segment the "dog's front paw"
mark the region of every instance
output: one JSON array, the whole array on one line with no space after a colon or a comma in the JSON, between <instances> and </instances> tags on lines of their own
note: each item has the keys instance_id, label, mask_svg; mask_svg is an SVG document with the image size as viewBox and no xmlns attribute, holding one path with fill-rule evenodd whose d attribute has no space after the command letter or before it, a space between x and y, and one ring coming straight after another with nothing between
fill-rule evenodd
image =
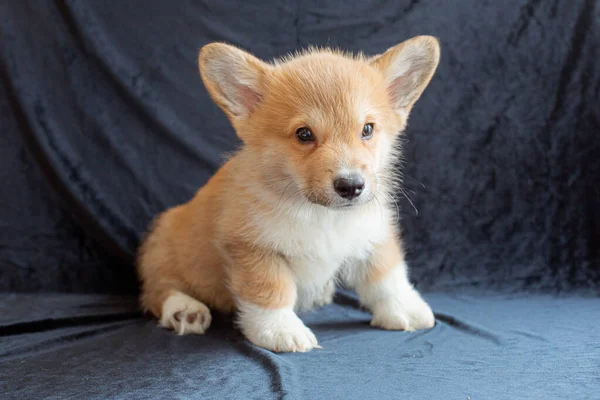
<instances>
[{"instance_id":1,"label":"dog's front paw","mask_svg":"<svg viewBox=\"0 0 600 400\"><path fill-rule=\"evenodd\" d=\"M303 325L289 328L281 327L274 329L266 329L261 332L257 332L251 335L247 335L248 339L254 344L275 352L306 352L318 347L317 339L310 329Z\"/></svg>"},{"instance_id":2,"label":"dog's front paw","mask_svg":"<svg viewBox=\"0 0 600 400\"><path fill-rule=\"evenodd\" d=\"M261 310L259 313L256 309L252 310L245 310L241 316L240 323L243 332L249 341L256 345L275 352L306 352L320 347L315 336L310 329L306 327L293 311L288 309L280 310Z\"/></svg>"},{"instance_id":3,"label":"dog's front paw","mask_svg":"<svg viewBox=\"0 0 600 400\"><path fill-rule=\"evenodd\" d=\"M320 293L316 296L314 306L321 307L332 303L336 289L334 280L330 280L325 286Z\"/></svg>"},{"instance_id":4,"label":"dog's front paw","mask_svg":"<svg viewBox=\"0 0 600 400\"><path fill-rule=\"evenodd\" d=\"M321 307L332 303L335 292L335 283L332 279L322 287L298 288L298 295L295 306L295 311L308 311L316 307Z\"/></svg>"},{"instance_id":5,"label":"dog's front paw","mask_svg":"<svg viewBox=\"0 0 600 400\"><path fill-rule=\"evenodd\" d=\"M390 330L399 330L412 331L420 329L427 329L432 328L435 324L435 317L430 307L420 296L417 291L411 290L399 296L380 301L373 309L373 318L371 322L372 326Z\"/></svg>"},{"instance_id":6,"label":"dog's front paw","mask_svg":"<svg viewBox=\"0 0 600 400\"><path fill-rule=\"evenodd\" d=\"M336 281L333 280L329 281L324 292L320 302L319 305L326 305L332 303L335 294L336 288L335 282Z\"/></svg>"}]
</instances>

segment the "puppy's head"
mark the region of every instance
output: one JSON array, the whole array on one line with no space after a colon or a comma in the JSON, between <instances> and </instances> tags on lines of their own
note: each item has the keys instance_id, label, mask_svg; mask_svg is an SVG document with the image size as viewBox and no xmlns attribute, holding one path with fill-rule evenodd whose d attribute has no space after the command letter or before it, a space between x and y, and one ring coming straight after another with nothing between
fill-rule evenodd
<instances>
[{"instance_id":1,"label":"puppy's head","mask_svg":"<svg viewBox=\"0 0 600 400\"><path fill-rule=\"evenodd\" d=\"M439 43L434 37L419 36L402 43L375 57L352 56L329 50L313 50L269 64L235 47L220 43L209 44L200 51L199 61L201 76L211 96L227 115L247 148L256 154L256 168L264 172L264 183L275 189L294 187L288 191L297 194L314 203L329 207L347 207L368 202L384 190L386 171L392 158L396 136L403 131L411 109L429 82L439 62Z\"/></svg>"}]
</instances>

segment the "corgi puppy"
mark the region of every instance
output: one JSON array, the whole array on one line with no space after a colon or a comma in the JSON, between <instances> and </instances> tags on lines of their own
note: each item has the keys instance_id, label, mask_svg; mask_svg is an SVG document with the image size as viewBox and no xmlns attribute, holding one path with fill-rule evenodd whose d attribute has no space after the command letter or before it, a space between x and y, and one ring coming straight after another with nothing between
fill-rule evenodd
<instances>
[{"instance_id":1,"label":"corgi puppy","mask_svg":"<svg viewBox=\"0 0 600 400\"><path fill-rule=\"evenodd\" d=\"M362 305L373 312L371 326L392 330L413 330L433 327L434 314L409 281L392 196L395 180L392 165L399 152L397 139L405 127L410 111L437 69L440 53L437 39L419 35L376 56L351 55L327 49L313 49L269 64L231 45L215 42L202 48L198 57L201 77L214 102L226 113L244 146L223 165L190 202L165 211L155 221L138 254L138 271L142 283L141 306L156 316L162 325L180 334L205 333L211 322L211 309L221 312L236 312L238 326L250 343L277 352L303 352L319 347L317 339L295 312L331 303L337 281L357 290Z\"/></svg>"}]
</instances>

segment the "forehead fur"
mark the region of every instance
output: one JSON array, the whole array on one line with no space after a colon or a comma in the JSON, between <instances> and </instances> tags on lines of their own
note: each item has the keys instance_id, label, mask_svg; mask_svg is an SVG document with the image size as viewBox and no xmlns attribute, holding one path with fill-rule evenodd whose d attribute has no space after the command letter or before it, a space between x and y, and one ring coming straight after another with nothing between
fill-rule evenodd
<instances>
[{"instance_id":1,"label":"forehead fur","mask_svg":"<svg viewBox=\"0 0 600 400\"><path fill-rule=\"evenodd\" d=\"M330 125L332 122L343 128L351 128L343 125L362 124L369 113L387 113L391 111L389 104L384 78L381 73L367 62L364 56L345 53L329 49L312 49L288 56L275 62L269 78L266 83L265 108L276 107L281 114L283 104L299 117Z\"/></svg>"}]
</instances>

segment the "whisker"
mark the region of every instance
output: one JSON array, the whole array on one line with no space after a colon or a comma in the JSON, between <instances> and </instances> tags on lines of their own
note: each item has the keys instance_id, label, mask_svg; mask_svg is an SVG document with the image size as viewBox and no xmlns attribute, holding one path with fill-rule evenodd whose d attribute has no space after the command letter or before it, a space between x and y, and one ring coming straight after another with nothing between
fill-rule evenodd
<instances>
[{"instance_id":1,"label":"whisker","mask_svg":"<svg viewBox=\"0 0 600 400\"><path fill-rule=\"evenodd\" d=\"M303 202L302 202L298 208L294 217L294 220L297 219L298 214L299 212L306 203L307 202L309 198L315 190L314 188L305 198Z\"/></svg>"},{"instance_id":2,"label":"whisker","mask_svg":"<svg viewBox=\"0 0 600 400\"><path fill-rule=\"evenodd\" d=\"M378 198L376 193L374 193L374 198L379 206L380 214L380 222L383 222L384 217L383 212L383 208Z\"/></svg>"},{"instance_id":3,"label":"whisker","mask_svg":"<svg viewBox=\"0 0 600 400\"><path fill-rule=\"evenodd\" d=\"M416 215L418 215L418 210L414 204L412 200L402 188L399 188L399 189L402 194L408 201L411 205L415 211Z\"/></svg>"},{"instance_id":4,"label":"whisker","mask_svg":"<svg viewBox=\"0 0 600 400\"><path fill-rule=\"evenodd\" d=\"M285 193L290 186L293 182L294 181L290 181L286 186L280 198L275 207L275 211L276 210L278 209L282 199L283 199Z\"/></svg>"}]
</instances>

